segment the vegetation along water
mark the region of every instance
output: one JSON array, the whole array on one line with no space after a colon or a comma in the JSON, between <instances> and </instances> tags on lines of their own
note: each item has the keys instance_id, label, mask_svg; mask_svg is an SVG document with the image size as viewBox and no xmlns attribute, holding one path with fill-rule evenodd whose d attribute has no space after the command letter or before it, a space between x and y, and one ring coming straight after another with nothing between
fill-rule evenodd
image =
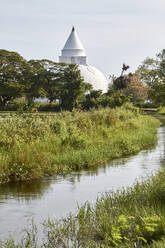
<instances>
[{"instance_id":1,"label":"vegetation along water","mask_svg":"<svg viewBox=\"0 0 165 248\"><path fill-rule=\"evenodd\" d=\"M94 205L87 203L78 209L77 214L71 214L67 217L59 221L53 221L49 220L44 223L45 237L42 244L38 244L37 239L37 227L33 225L32 230L27 232L27 234L20 244L17 244L11 239L0 243L0 247L4 248L9 247L15 248L46 247L67 247L71 248L86 247L104 247L129 248L133 247L146 248L165 248L165 241L163 238L165 235L165 220L164 207L165 203L164 199L165 191L165 187L164 180L165 170L163 169L146 181L139 183L137 182L133 187L114 192L104 193L97 199Z\"/></svg>"},{"instance_id":2,"label":"vegetation along water","mask_svg":"<svg viewBox=\"0 0 165 248\"><path fill-rule=\"evenodd\" d=\"M165 202L164 198L165 192L165 185L164 183L165 169L156 175L141 184L137 183L134 187L114 193L107 193L102 195L96 202L94 206L88 203L78 209L78 214L74 215L70 214L70 216L59 221L53 221L49 220L44 223L45 231L45 241L41 246L37 245L37 238L36 227L34 226L23 241L21 245L16 246L12 240L9 240L4 243L2 242L0 247L58 247L70 247L74 248L83 247L98 248L109 247L124 248L139 247L148 248L146 247L155 248L165 248L165 239L162 238L165 236L165 216L164 212Z\"/></svg>"},{"instance_id":3,"label":"vegetation along water","mask_svg":"<svg viewBox=\"0 0 165 248\"><path fill-rule=\"evenodd\" d=\"M5 183L13 181L20 181L29 180L52 174L63 174L70 171L96 165L104 161L111 159L136 153L141 150L154 144L157 141L156 132L160 122L152 117L141 115L137 109L129 110L128 107L120 107L122 108L97 110L88 112L62 112L50 117L46 116L28 115L12 115L0 120L0 129L1 133L0 140L0 168L1 172L0 177L0 182Z\"/></svg>"}]
</instances>

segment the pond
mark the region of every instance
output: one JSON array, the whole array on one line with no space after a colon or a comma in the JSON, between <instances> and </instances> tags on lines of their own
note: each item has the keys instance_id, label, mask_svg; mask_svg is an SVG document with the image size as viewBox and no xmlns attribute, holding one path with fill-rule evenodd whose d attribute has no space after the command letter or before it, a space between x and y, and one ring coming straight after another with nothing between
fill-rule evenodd
<instances>
[{"instance_id":1,"label":"pond","mask_svg":"<svg viewBox=\"0 0 165 248\"><path fill-rule=\"evenodd\" d=\"M70 211L74 212L79 204L80 205L87 201L94 202L99 194L106 191L110 191L133 185L136 180L142 180L154 173L163 166L165 159L165 120L162 116L162 124L158 131L158 145L152 149L143 151L134 156L127 158L114 160L101 166L86 170L82 170L77 172L73 172L66 176L62 176L50 177L35 181L23 183L19 183L4 185L0 186L0 238L2 239L6 238L10 235L14 236L17 240L22 234L22 230L30 225L33 219L36 224L40 224L49 217L52 218L60 218L66 216Z\"/></svg>"}]
</instances>

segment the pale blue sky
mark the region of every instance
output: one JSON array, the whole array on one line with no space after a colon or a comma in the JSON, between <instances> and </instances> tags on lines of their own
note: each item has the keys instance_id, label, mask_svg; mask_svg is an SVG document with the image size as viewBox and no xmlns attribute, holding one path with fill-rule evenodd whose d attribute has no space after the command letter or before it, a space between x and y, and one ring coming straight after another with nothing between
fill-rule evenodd
<instances>
[{"instance_id":1,"label":"pale blue sky","mask_svg":"<svg viewBox=\"0 0 165 248\"><path fill-rule=\"evenodd\" d=\"M140 63L148 56L152 57L165 47L165 33L164 29L165 19L165 0L70 0L1 0L0 7L0 49L14 50L18 52L27 59L37 59L46 58L57 61L64 44L70 33L73 24L74 25L85 48L88 58L88 63L95 66L103 71L107 75L120 73L123 62L131 66L130 70L134 71Z\"/></svg>"}]
</instances>

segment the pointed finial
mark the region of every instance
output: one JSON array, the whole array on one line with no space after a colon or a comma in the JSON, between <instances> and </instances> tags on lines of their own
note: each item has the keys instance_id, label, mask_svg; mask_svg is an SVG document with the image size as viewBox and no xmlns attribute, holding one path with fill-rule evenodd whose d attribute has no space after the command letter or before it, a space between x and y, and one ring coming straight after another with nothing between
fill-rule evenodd
<instances>
[{"instance_id":1,"label":"pointed finial","mask_svg":"<svg viewBox=\"0 0 165 248\"><path fill-rule=\"evenodd\" d=\"M73 25L72 30L73 33L75 31L75 27Z\"/></svg>"}]
</instances>

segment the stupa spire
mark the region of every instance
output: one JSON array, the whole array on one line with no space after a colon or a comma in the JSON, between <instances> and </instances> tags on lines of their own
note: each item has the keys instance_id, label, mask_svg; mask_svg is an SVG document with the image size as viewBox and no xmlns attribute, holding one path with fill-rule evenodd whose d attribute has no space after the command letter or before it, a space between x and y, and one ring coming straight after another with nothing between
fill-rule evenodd
<instances>
[{"instance_id":1,"label":"stupa spire","mask_svg":"<svg viewBox=\"0 0 165 248\"><path fill-rule=\"evenodd\" d=\"M81 42L78 36L74 26L73 26L70 34L67 40L63 49L62 48L62 53L60 57L59 58L59 62L69 64L77 64L81 74L81 76L84 80L84 82L88 82L92 85L94 90L102 90L104 94L107 90L108 83L104 75L96 68L87 64L86 62L86 58L85 51Z\"/></svg>"},{"instance_id":2,"label":"stupa spire","mask_svg":"<svg viewBox=\"0 0 165 248\"><path fill-rule=\"evenodd\" d=\"M77 50L84 50L80 52L83 52L85 55L85 50L79 38L74 26L73 25L71 33L68 38L62 51L67 50L72 50L70 49L74 50L72 49Z\"/></svg>"},{"instance_id":3,"label":"stupa spire","mask_svg":"<svg viewBox=\"0 0 165 248\"><path fill-rule=\"evenodd\" d=\"M86 57L85 50L78 36L74 26L73 25L72 30L65 44L63 49L62 50L62 56L59 57L59 61L61 62L68 63L82 64L86 65Z\"/></svg>"}]
</instances>

